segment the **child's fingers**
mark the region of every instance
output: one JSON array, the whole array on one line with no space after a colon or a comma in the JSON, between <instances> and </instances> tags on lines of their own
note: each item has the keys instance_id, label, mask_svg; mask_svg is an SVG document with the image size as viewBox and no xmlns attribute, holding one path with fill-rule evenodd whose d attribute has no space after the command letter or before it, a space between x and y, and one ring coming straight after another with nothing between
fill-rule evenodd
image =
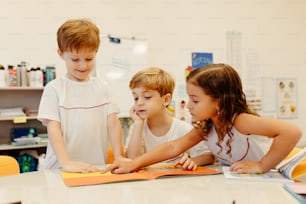
<instances>
[{"instance_id":1,"label":"child's fingers","mask_svg":"<svg viewBox=\"0 0 306 204\"><path fill-rule=\"evenodd\" d=\"M183 168L189 170L194 170L198 167L197 166L192 160L188 158L185 163L184 162Z\"/></svg>"},{"instance_id":2,"label":"child's fingers","mask_svg":"<svg viewBox=\"0 0 306 204\"><path fill-rule=\"evenodd\" d=\"M187 158L184 154L181 158L175 161L175 167L182 166L185 162Z\"/></svg>"},{"instance_id":3,"label":"child's fingers","mask_svg":"<svg viewBox=\"0 0 306 204\"><path fill-rule=\"evenodd\" d=\"M92 165L90 165L82 169L82 173L85 173L96 172L100 170L96 167Z\"/></svg>"},{"instance_id":4,"label":"child's fingers","mask_svg":"<svg viewBox=\"0 0 306 204\"><path fill-rule=\"evenodd\" d=\"M188 154L184 153L181 158L182 159L178 160L175 164L175 167L180 166L182 166L183 169L191 170L195 170L197 167L197 165L190 159Z\"/></svg>"},{"instance_id":5,"label":"child's fingers","mask_svg":"<svg viewBox=\"0 0 306 204\"><path fill-rule=\"evenodd\" d=\"M104 169L103 168L100 172L103 174L106 173L110 171L113 172L116 168L117 170L118 166L114 164L113 164L109 166Z\"/></svg>"}]
</instances>

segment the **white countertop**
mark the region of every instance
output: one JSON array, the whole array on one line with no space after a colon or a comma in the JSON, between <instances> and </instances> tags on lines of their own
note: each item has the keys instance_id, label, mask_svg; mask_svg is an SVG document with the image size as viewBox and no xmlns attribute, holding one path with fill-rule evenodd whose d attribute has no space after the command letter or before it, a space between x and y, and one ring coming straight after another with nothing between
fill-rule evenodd
<instances>
[{"instance_id":1,"label":"white countertop","mask_svg":"<svg viewBox=\"0 0 306 204\"><path fill-rule=\"evenodd\" d=\"M159 178L159 179L144 181L135 181L96 185L77 187L66 187L58 171L51 171L45 170L43 171L31 172L13 176L0 177L0 203L10 203L19 201L23 204L35 203L53 203L51 204L63 203L67 204L72 203L120 203L124 204L137 203L145 204L155 203L180 204L190 203L194 204L198 203L217 204L232 204L234 200L236 204L294 204L299 202L284 190L281 183L255 182L250 182L230 180L226 180L222 174L218 175L190 176Z\"/></svg>"}]
</instances>

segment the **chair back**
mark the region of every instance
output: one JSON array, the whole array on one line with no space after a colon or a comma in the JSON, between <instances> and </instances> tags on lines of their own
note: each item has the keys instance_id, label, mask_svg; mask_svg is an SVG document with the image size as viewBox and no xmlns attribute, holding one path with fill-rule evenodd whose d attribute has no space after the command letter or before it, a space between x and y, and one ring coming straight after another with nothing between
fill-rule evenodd
<instances>
[{"instance_id":1,"label":"chair back","mask_svg":"<svg viewBox=\"0 0 306 204\"><path fill-rule=\"evenodd\" d=\"M20 170L19 165L17 161L14 157L5 155L0 155L0 177L3 176L7 176L11 175L20 174Z\"/></svg>"}]
</instances>

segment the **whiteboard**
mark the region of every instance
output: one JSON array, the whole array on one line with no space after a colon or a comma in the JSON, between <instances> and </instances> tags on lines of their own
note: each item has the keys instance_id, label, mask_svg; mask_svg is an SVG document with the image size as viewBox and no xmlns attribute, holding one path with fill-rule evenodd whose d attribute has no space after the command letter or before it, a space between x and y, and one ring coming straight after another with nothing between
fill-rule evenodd
<instances>
[{"instance_id":1,"label":"whiteboard","mask_svg":"<svg viewBox=\"0 0 306 204\"><path fill-rule=\"evenodd\" d=\"M124 39L120 38L120 43L114 43L109 41L109 38L105 37L106 38L102 38L100 49L97 55L96 62L96 76L107 81L111 95L113 99L118 105L120 109L119 117L129 117L129 111L134 102L131 91L129 88L129 82L133 75L139 70L148 67L147 46L147 40L128 39Z\"/></svg>"}]
</instances>

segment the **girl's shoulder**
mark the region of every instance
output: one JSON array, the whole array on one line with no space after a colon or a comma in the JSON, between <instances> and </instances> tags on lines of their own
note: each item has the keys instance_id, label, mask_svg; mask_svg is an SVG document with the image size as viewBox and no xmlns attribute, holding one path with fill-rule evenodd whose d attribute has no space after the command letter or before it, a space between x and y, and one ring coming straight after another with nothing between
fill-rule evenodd
<instances>
[{"instance_id":1,"label":"girl's shoulder","mask_svg":"<svg viewBox=\"0 0 306 204\"><path fill-rule=\"evenodd\" d=\"M239 132L243 134L250 134L249 129L251 126L257 123L258 123L258 119L260 119L260 117L249 113L239 113L241 114L236 114L234 118L233 119L233 127Z\"/></svg>"},{"instance_id":2,"label":"girl's shoulder","mask_svg":"<svg viewBox=\"0 0 306 204\"><path fill-rule=\"evenodd\" d=\"M260 118L260 116L249 113L238 113L240 114L235 114L235 116L233 118L234 124L238 122L238 123L242 123L245 120L252 120Z\"/></svg>"}]
</instances>

